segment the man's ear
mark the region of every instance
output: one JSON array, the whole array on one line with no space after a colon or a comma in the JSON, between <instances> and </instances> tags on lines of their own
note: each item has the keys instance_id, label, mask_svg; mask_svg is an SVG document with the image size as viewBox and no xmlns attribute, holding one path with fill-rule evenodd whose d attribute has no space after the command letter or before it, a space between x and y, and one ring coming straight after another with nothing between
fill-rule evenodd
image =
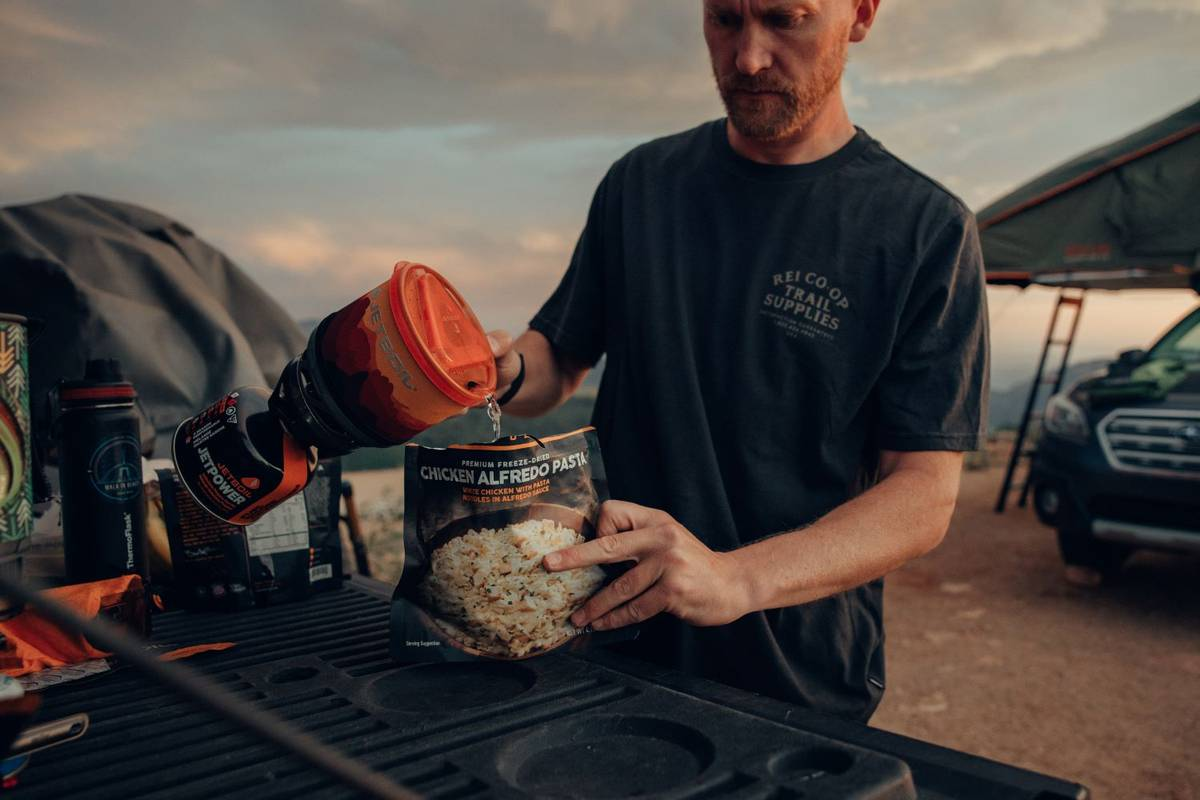
<instances>
[{"instance_id":1,"label":"man's ear","mask_svg":"<svg viewBox=\"0 0 1200 800\"><path fill-rule=\"evenodd\" d=\"M865 39L874 22L881 0L853 0L856 6L854 13L855 19L850 31L849 42L861 42Z\"/></svg>"}]
</instances>

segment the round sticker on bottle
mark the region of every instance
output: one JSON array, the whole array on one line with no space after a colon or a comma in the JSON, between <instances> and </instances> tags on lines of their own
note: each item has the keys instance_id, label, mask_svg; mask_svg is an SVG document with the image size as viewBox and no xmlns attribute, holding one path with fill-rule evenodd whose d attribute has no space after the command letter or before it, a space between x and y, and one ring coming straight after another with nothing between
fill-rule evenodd
<instances>
[{"instance_id":1,"label":"round sticker on bottle","mask_svg":"<svg viewBox=\"0 0 1200 800\"><path fill-rule=\"evenodd\" d=\"M93 487L105 498L118 502L122 502L134 498L141 489L141 465L140 442L130 434L105 439L94 451L90 461L90 476Z\"/></svg>"}]
</instances>

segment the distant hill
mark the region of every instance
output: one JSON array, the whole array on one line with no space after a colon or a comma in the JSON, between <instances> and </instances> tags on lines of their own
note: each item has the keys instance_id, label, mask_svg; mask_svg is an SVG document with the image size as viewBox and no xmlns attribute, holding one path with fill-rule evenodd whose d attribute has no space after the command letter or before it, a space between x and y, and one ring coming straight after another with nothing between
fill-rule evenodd
<instances>
[{"instance_id":1,"label":"distant hill","mask_svg":"<svg viewBox=\"0 0 1200 800\"><path fill-rule=\"evenodd\" d=\"M1026 380L1003 389L992 388L990 397L989 426L992 431L1016 428L1019 424L1028 396L1032 381ZM1087 361L1069 365L1063 384L1063 390L1087 374L1103 369L1111 362L1106 359ZM1039 402L1044 402L1051 387L1046 385L1040 393Z\"/></svg>"},{"instance_id":2,"label":"distant hill","mask_svg":"<svg viewBox=\"0 0 1200 800\"><path fill-rule=\"evenodd\" d=\"M578 393L558 409L542 417L532 419L506 418L503 422L504 433L527 433L540 436L574 430L590 423L592 408L604 365L602 360L597 368L590 372ZM490 441L492 437L490 423L482 410L474 410L464 416L445 421L417 437L414 441L428 446L443 447L453 443ZM1020 423L1031 381L1023 381L1002 389L993 388L990 398L990 428L994 431L1014 428ZM360 450L343 458L344 468L348 470L388 469L403 465L404 452L402 447ZM1092 360L1069 365L1063 386L1067 387L1085 375L1107 367L1109 360ZM1038 401L1044 402L1048 389L1047 385Z\"/></svg>"},{"instance_id":3,"label":"distant hill","mask_svg":"<svg viewBox=\"0 0 1200 800\"><path fill-rule=\"evenodd\" d=\"M581 385L581 391L589 391L593 394L598 391L601 378L603 374L606 362L603 356L596 366L588 374Z\"/></svg>"}]
</instances>

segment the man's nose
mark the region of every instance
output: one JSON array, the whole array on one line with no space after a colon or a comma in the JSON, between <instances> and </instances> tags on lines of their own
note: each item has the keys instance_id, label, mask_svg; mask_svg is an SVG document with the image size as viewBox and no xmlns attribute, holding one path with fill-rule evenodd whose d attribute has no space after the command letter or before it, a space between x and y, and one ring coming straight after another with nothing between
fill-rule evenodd
<instances>
[{"instance_id":1,"label":"man's nose","mask_svg":"<svg viewBox=\"0 0 1200 800\"><path fill-rule=\"evenodd\" d=\"M759 26L752 24L745 24L739 38L735 63L739 72L746 75L753 75L770 68L773 61L766 33Z\"/></svg>"}]
</instances>

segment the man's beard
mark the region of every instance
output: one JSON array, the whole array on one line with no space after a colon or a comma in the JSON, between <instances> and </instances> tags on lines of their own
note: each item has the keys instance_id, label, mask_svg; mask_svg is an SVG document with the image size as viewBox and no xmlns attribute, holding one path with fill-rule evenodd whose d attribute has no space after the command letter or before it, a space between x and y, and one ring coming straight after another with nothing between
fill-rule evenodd
<instances>
[{"instance_id":1,"label":"man's beard","mask_svg":"<svg viewBox=\"0 0 1200 800\"><path fill-rule=\"evenodd\" d=\"M722 76L714 72L720 94L734 128L746 138L767 141L777 141L793 135L808 125L820 110L831 93L839 87L846 60L847 44L843 42L820 63L803 83L792 83L769 71L750 76L735 72ZM764 96L746 95L744 91L775 92Z\"/></svg>"}]
</instances>

